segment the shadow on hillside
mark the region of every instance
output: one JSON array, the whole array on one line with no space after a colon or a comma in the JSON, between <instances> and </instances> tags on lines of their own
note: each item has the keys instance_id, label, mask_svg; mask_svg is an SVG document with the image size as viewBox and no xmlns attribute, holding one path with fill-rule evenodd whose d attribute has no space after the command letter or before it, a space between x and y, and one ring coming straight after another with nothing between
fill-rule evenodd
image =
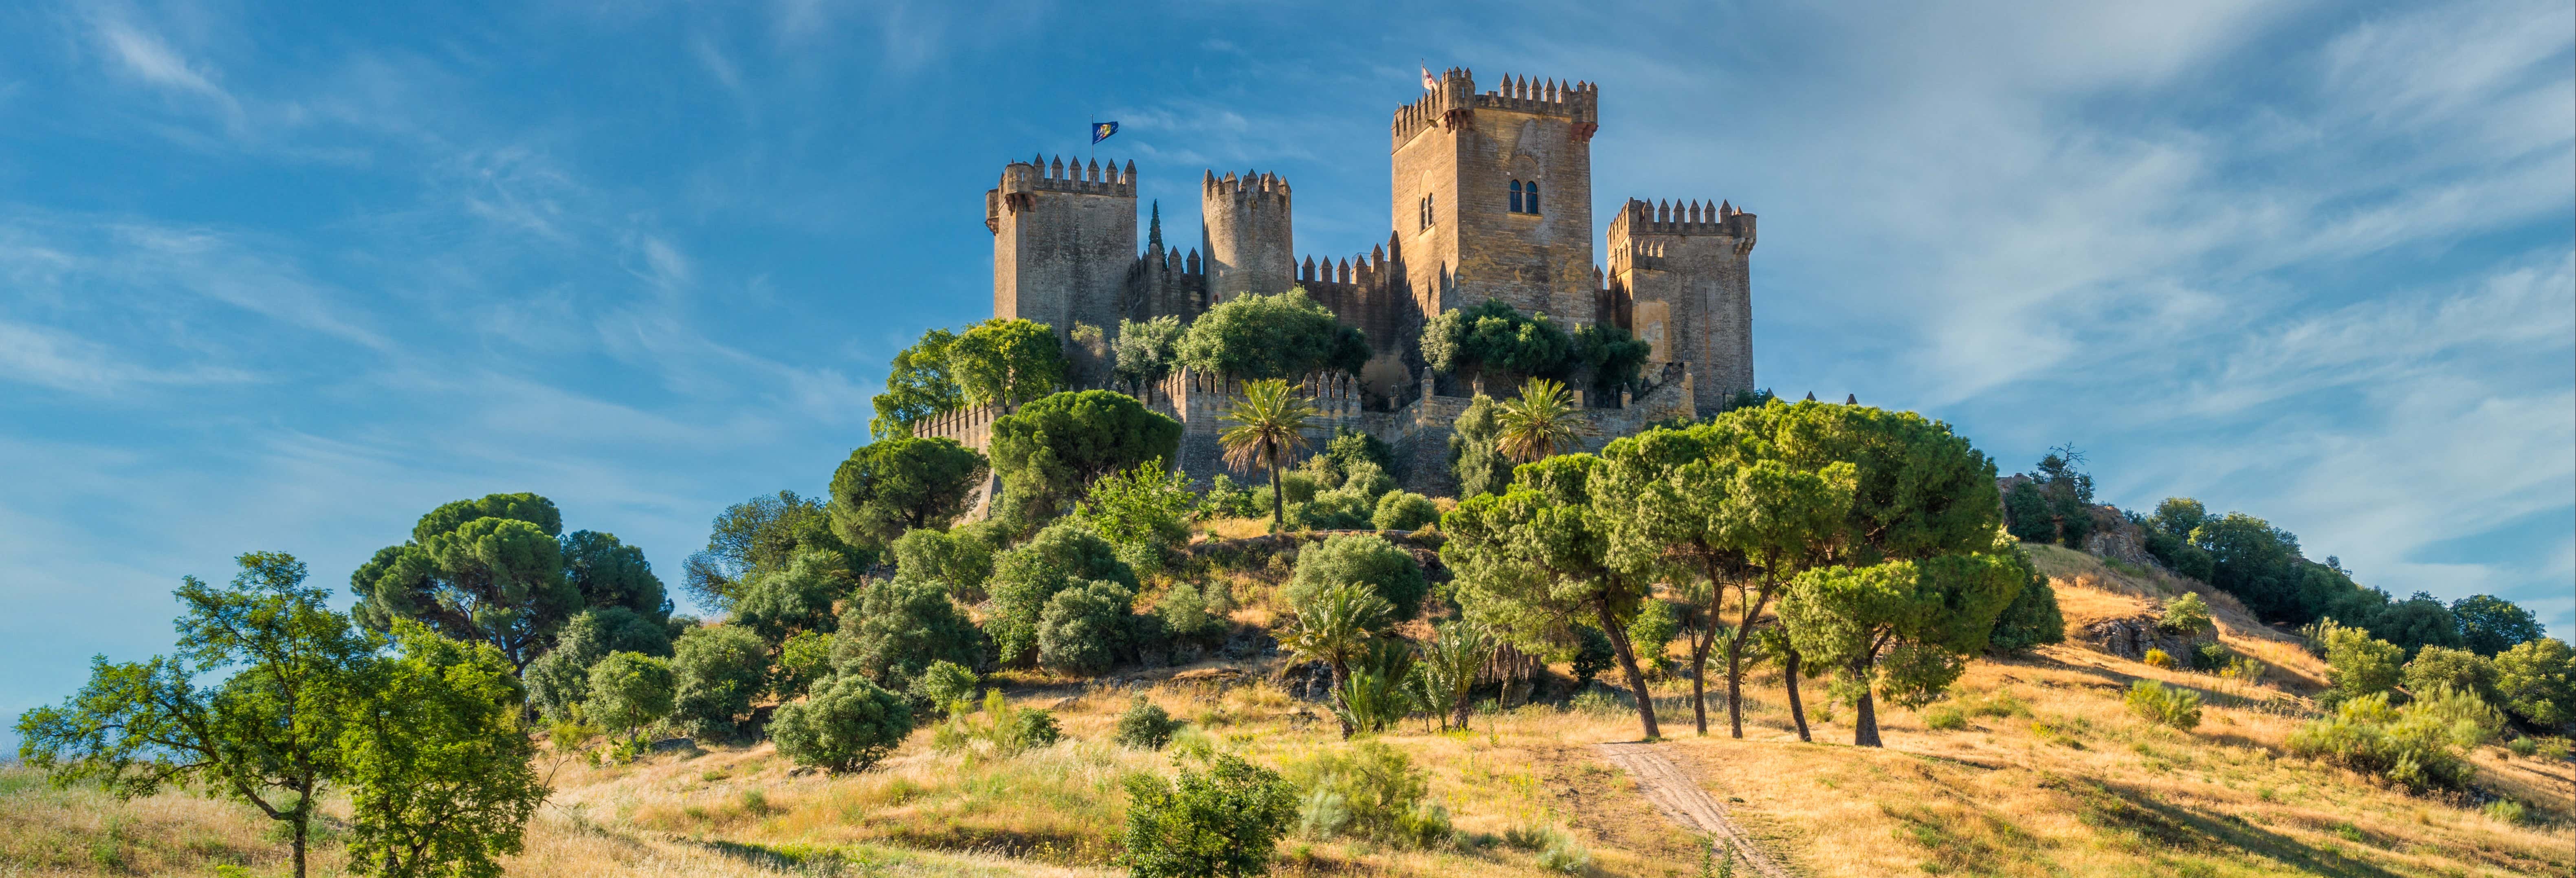
<instances>
[{"instance_id":1,"label":"shadow on hillside","mask_svg":"<svg viewBox=\"0 0 2576 878\"><path fill-rule=\"evenodd\" d=\"M2179 850L2208 852L2214 849L2232 849L2271 859L2310 874L2375 878L2397 878L2398 874L2330 849L2311 846L2289 837L2254 825L2234 815L2214 813L2161 802L2145 791L2102 782L2050 781L2083 802L2078 819L2097 828L2132 832L2156 843Z\"/></svg>"}]
</instances>

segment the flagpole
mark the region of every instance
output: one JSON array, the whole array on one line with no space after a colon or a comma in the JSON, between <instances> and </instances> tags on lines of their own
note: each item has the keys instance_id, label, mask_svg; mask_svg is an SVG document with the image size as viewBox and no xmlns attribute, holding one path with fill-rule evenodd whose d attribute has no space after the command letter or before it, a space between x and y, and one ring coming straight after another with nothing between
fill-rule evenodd
<instances>
[{"instance_id":1,"label":"flagpole","mask_svg":"<svg viewBox=\"0 0 2576 878\"><path fill-rule=\"evenodd\" d=\"M1096 145L1098 141L1096 134L1097 121L1096 112L1090 115L1090 124L1086 127L1090 142L1087 148L1087 160L1096 159Z\"/></svg>"}]
</instances>

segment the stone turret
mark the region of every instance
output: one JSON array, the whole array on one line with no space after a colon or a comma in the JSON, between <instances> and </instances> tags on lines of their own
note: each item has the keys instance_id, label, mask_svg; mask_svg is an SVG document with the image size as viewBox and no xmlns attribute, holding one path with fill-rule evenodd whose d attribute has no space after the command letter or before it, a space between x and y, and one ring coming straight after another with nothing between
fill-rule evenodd
<instances>
[{"instance_id":1,"label":"stone turret","mask_svg":"<svg viewBox=\"0 0 2576 878\"><path fill-rule=\"evenodd\" d=\"M1702 414L1714 413L1739 391L1753 390L1749 253L1756 241L1756 217L1725 202L1649 202L1631 199L1615 214L1607 234L1609 295L1623 302L1633 334L1654 345L1651 362L1689 362L1700 377L1695 404Z\"/></svg>"},{"instance_id":2,"label":"stone turret","mask_svg":"<svg viewBox=\"0 0 2576 878\"><path fill-rule=\"evenodd\" d=\"M1220 178L1211 170L1203 177L1202 212L1204 226L1202 250L1206 253L1208 286L1214 304L1244 293L1270 295L1287 291L1293 285L1296 268L1291 221L1291 203L1289 182L1275 174L1246 172L1240 177L1230 172Z\"/></svg>"}]
</instances>

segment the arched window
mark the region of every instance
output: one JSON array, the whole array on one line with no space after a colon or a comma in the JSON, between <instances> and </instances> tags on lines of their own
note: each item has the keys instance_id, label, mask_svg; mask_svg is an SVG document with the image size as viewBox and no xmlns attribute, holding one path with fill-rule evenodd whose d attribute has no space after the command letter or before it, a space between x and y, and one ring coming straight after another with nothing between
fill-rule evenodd
<instances>
[{"instance_id":1,"label":"arched window","mask_svg":"<svg viewBox=\"0 0 2576 878\"><path fill-rule=\"evenodd\" d=\"M1533 180L1527 182L1525 186L1526 195L1525 199L1526 213L1534 215L1540 213L1540 198L1539 185L1537 181Z\"/></svg>"},{"instance_id":2,"label":"arched window","mask_svg":"<svg viewBox=\"0 0 2576 878\"><path fill-rule=\"evenodd\" d=\"M1509 211L1515 213L1524 212L1523 183L1516 179L1510 181L1509 196Z\"/></svg>"}]
</instances>

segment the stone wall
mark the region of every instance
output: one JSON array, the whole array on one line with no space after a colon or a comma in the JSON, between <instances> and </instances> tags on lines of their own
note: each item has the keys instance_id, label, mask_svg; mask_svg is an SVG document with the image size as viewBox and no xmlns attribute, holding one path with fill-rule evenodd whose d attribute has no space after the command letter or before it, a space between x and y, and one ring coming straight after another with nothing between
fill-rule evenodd
<instances>
[{"instance_id":1,"label":"stone wall","mask_svg":"<svg viewBox=\"0 0 2576 878\"><path fill-rule=\"evenodd\" d=\"M1202 197L1203 241L1211 304L1245 293L1271 295L1287 291L1297 267L1293 239L1290 188L1285 180L1272 174L1216 177L1212 170L1204 177Z\"/></svg>"},{"instance_id":2,"label":"stone wall","mask_svg":"<svg viewBox=\"0 0 2576 878\"><path fill-rule=\"evenodd\" d=\"M1608 233L1608 299L1629 311L1628 327L1639 338L1655 345L1654 362L1691 362L1705 373L1695 404L1702 413L1718 412L1737 392L1754 389L1750 332L1749 252L1755 241L1755 216L1723 203L1649 203L1630 199L1613 218Z\"/></svg>"}]
</instances>

